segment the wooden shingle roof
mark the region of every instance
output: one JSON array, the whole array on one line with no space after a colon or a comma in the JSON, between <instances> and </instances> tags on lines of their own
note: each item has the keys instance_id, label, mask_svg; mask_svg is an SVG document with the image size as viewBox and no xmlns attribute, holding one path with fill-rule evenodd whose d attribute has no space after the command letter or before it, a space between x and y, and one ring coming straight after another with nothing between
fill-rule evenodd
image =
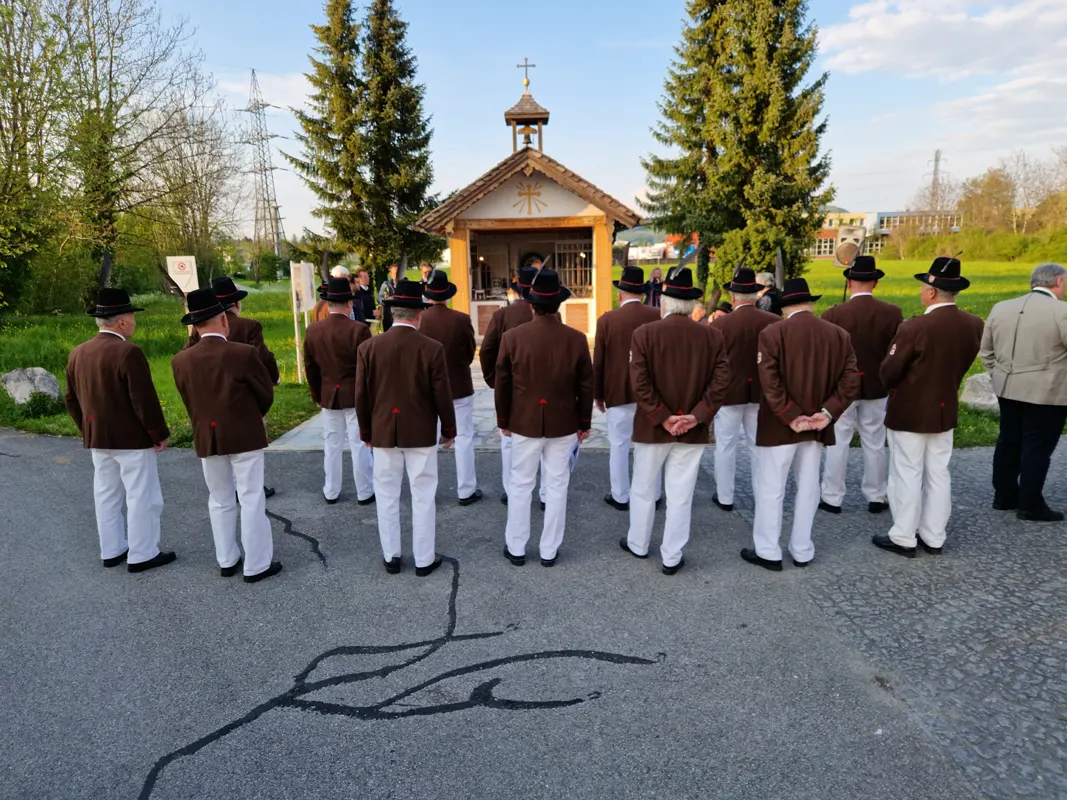
<instances>
[{"instance_id":1,"label":"wooden shingle roof","mask_svg":"<svg viewBox=\"0 0 1067 800\"><path fill-rule=\"evenodd\" d=\"M518 172L530 169L538 171L601 210L609 217L628 228L640 224L640 216L630 208L547 155L529 146L517 151L436 208L422 216L416 223L416 228L427 233L443 233L448 225L466 210L495 190Z\"/></svg>"},{"instance_id":2,"label":"wooden shingle roof","mask_svg":"<svg viewBox=\"0 0 1067 800\"><path fill-rule=\"evenodd\" d=\"M540 121L546 125L549 120L549 111L538 104L527 89L523 94L517 104L505 112L505 120L509 125L513 122L535 122Z\"/></svg>"}]
</instances>

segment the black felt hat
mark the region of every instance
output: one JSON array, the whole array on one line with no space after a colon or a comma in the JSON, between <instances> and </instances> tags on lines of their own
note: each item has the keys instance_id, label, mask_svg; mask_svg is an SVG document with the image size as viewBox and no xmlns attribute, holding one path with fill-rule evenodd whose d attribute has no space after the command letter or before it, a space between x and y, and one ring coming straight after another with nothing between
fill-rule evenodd
<instances>
[{"instance_id":1,"label":"black felt hat","mask_svg":"<svg viewBox=\"0 0 1067 800\"><path fill-rule=\"evenodd\" d=\"M524 266L519 269L517 282L511 282L511 289L517 293L522 297L525 298L531 287L533 279L538 272L537 268L530 266Z\"/></svg>"},{"instance_id":2,"label":"black felt hat","mask_svg":"<svg viewBox=\"0 0 1067 800\"><path fill-rule=\"evenodd\" d=\"M423 293L426 299L433 301L446 301L455 295L457 291L457 287L449 281L447 275L441 270L435 269L431 272L429 280L423 286Z\"/></svg>"},{"instance_id":3,"label":"black felt hat","mask_svg":"<svg viewBox=\"0 0 1067 800\"><path fill-rule=\"evenodd\" d=\"M105 287L100 289L97 295L95 307L86 311L87 315L98 318L105 318L117 316L122 314L143 311L145 309L133 306L129 294L125 289Z\"/></svg>"},{"instance_id":4,"label":"black felt hat","mask_svg":"<svg viewBox=\"0 0 1067 800\"><path fill-rule=\"evenodd\" d=\"M402 277L397 283L392 296L383 299L383 304L391 307L404 308L423 309L429 306L423 296L423 286L422 282L411 281Z\"/></svg>"},{"instance_id":5,"label":"black felt hat","mask_svg":"<svg viewBox=\"0 0 1067 800\"><path fill-rule=\"evenodd\" d=\"M880 280L885 276L884 272L876 267L876 262L874 256L862 255L855 258L853 266L844 270L843 274L846 279L864 282L869 282Z\"/></svg>"},{"instance_id":6,"label":"black felt hat","mask_svg":"<svg viewBox=\"0 0 1067 800\"><path fill-rule=\"evenodd\" d=\"M780 306L783 308L798 304L809 303L813 303L819 300L822 295L811 295L807 281L803 278L794 278L785 280L783 290L780 299Z\"/></svg>"},{"instance_id":7,"label":"black felt hat","mask_svg":"<svg viewBox=\"0 0 1067 800\"><path fill-rule=\"evenodd\" d=\"M318 295L321 300L325 300L328 287L328 281L324 281L317 287L316 291Z\"/></svg>"},{"instance_id":8,"label":"black felt hat","mask_svg":"<svg viewBox=\"0 0 1067 800\"><path fill-rule=\"evenodd\" d=\"M644 276L644 270L639 267L632 267L628 266L624 268L620 279L612 282L614 286L624 292L635 294L642 294L646 293L648 286Z\"/></svg>"},{"instance_id":9,"label":"black felt hat","mask_svg":"<svg viewBox=\"0 0 1067 800\"><path fill-rule=\"evenodd\" d=\"M957 292L967 289L970 285L970 281L961 276L961 263L959 259L954 257L937 257L927 273L921 273L913 276L918 280L937 289L950 292Z\"/></svg>"},{"instance_id":10,"label":"black felt hat","mask_svg":"<svg viewBox=\"0 0 1067 800\"><path fill-rule=\"evenodd\" d=\"M211 283L211 288L217 298L224 308L230 308L248 296L248 292L238 288L230 277L220 277L212 278Z\"/></svg>"},{"instance_id":11,"label":"black felt hat","mask_svg":"<svg viewBox=\"0 0 1067 800\"><path fill-rule=\"evenodd\" d=\"M354 298L351 285L347 277L331 277L327 282L325 291L321 293L322 298L328 302L339 303L344 303Z\"/></svg>"},{"instance_id":12,"label":"black felt hat","mask_svg":"<svg viewBox=\"0 0 1067 800\"><path fill-rule=\"evenodd\" d=\"M686 266L670 271L663 283L662 295L669 297L684 300L693 300L700 299L703 295L703 289L693 286L693 277L692 270Z\"/></svg>"},{"instance_id":13,"label":"black felt hat","mask_svg":"<svg viewBox=\"0 0 1067 800\"><path fill-rule=\"evenodd\" d=\"M181 323L185 325L191 325L203 322L225 312L225 308L211 289L203 288L190 292L186 298L188 313L182 317Z\"/></svg>"},{"instance_id":14,"label":"black felt hat","mask_svg":"<svg viewBox=\"0 0 1067 800\"><path fill-rule=\"evenodd\" d=\"M550 269L541 269L533 280L531 287L528 291L527 298L530 303L536 305L551 305L561 303L571 297L571 291L562 285L558 272Z\"/></svg>"},{"instance_id":15,"label":"black felt hat","mask_svg":"<svg viewBox=\"0 0 1067 800\"><path fill-rule=\"evenodd\" d=\"M732 280L724 287L724 291L736 294L756 294L764 287L757 282L754 270L747 268L738 268Z\"/></svg>"}]
</instances>

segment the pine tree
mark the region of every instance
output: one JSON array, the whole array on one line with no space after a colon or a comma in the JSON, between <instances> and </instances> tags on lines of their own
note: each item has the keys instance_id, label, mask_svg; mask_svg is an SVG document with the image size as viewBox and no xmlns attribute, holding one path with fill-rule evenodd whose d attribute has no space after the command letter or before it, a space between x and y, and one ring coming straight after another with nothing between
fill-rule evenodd
<instances>
[{"instance_id":1,"label":"pine tree","mask_svg":"<svg viewBox=\"0 0 1067 800\"><path fill-rule=\"evenodd\" d=\"M363 73L366 89L360 116L360 144L363 173L365 179L358 250L363 264L373 268L378 277L405 252L412 260L422 258L436 259L443 244L442 240L410 230L416 219L437 201L427 193L433 178L429 147L432 132L423 111L424 86L416 82L417 61L405 41L407 25L400 17L391 0L373 0L367 12L363 45Z\"/></svg>"},{"instance_id":2,"label":"pine tree","mask_svg":"<svg viewBox=\"0 0 1067 800\"><path fill-rule=\"evenodd\" d=\"M699 232L702 244L717 248L716 278L728 278L737 260L746 255L748 267L770 269L776 248L782 248L787 276L803 274L805 264L804 249L810 247L821 224L821 208L833 199L833 189L823 188L829 173L829 156L818 151L827 122L820 119L826 73L806 85L807 74L816 58L817 30L806 22L807 0L690 0L687 10L692 23L684 30L659 108L663 118L654 132L658 141L676 151L674 158L651 156L644 161L651 191L643 206L654 224L675 233Z\"/></svg>"},{"instance_id":3,"label":"pine tree","mask_svg":"<svg viewBox=\"0 0 1067 800\"><path fill-rule=\"evenodd\" d=\"M320 58L310 57L312 71L306 75L313 88L310 98L311 111L293 110L301 128L295 137L303 146L302 158L283 154L320 201L313 213L324 221L341 245L353 250L358 249L363 227L365 185L359 127L365 87L359 76L360 25L355 20L352 0L328 0L326 7L326 24L310 26L320 43L315 51Z\"/></svg>"}]
</instances>

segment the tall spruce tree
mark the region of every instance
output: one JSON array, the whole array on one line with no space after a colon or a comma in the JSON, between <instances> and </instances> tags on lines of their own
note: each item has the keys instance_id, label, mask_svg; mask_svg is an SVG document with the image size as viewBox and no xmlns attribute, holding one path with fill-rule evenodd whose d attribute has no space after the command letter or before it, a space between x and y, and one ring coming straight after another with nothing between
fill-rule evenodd
<instances>
[{"instance_id":1,"label":"tall spruce tree","mask_svg":"<svg viewBox=\"0 0 1067 800\"><path fill-rule=\"evenodd\" d=\"M674 152L668 157L651 156L644 161L650 190L643 208L657 226L676 233L699 232L702 244L717 248L716 278L727 278L742 255L753 268L770 269L776 248L782 248L787 276L803 274L806 260L802 252L811 245L821 224L821 208L832 200L833 190L825 186L830 167L829 156L819 152L819 143L827 123L820 119L826 73L807 83L807 75L817 54L817 30L806 22L807 0L690 0L687 9L691 23L685 30L667 79L655 138Z\"/></svg>"},{"instance_id":2,"label":"tall spruce tree","mask_svg":"<svg viewBox=\"0 0 1067 800\"><path fill-rule=\"evenodd\" d=\"M312 214L324 220L340 245L358 251L363 224L365 185L362 156L362 138L359 131L365 87L359 75L360 25L356 21L351 0L326 0L326 24L310 26L321 44L315 51L319 57L309 57L312 70L305 75L314 89L310 97L310 110L293 110L301 129L294 135L302 146L302 157L283 154L320 201Z\"/></svg>"},{"instance_id":3,"label":"tall spruce tree","mask_svg":"<svg viewBox=\"0 0 1067 800\"><path fill-rule=\"evenodd\" d=\"M363 45L363 73L366 89L360 116L361 157L364 181L358 247L363 263L373 268L377 277L404 252L412 259L436 259L443 244L440 239L413 231L411 227L418 217L437 201L427 193L433 178L429 147L432 132L423 110L424 86L416 81L417 62L406 42L407 25L400 17L391 0L373 0L367 11Z\"/></svg>"}]
</instances>

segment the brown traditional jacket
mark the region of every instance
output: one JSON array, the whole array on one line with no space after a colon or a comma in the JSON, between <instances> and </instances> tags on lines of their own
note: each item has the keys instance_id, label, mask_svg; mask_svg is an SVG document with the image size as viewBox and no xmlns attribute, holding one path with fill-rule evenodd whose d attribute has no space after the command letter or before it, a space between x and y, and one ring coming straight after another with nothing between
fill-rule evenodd
<instances>
[{"instance_id":1,"label":"brown traditional jacket","mask_svg":"<svg viewBox=\"0 0 1067 800\"><path fill-rule=\"evenodd\" d=\"M326 300L320 299L316 303L312 311L311 316L313 322L318 322L326 320L330 315L329 304Z\"/></svg>"},{"instance_id":2,"label":"brown traditional jacket","mask_svg":"<svg viewBox=\"0 0 1067 800\"><path fill-rule=\"evenodd\" d=\"M630 366L632 388L639 408L634 420L633 441L646 444L674 443L708 444L708 427L722 404L730 379L730 371L724 339L719 330L679 315L670 315L659 321L642 326L635 331L631 343L632 358ZM693 414L698 419L699 425L679 437L672 437L661 425L671 416Z\"/></svg>"},{"instance_id":3,"label":"brown traditional jacket","mask_svg":"<svg viewBox=\"0 0 1067 800\"><path fill-rule=\"evenodd\" d=\"M355 408L356 398L356 372L357 352L360 345L371 338L369 327L351 319L346 314L330 314L328 319L313 324L307 329L304 345L305 368L312 399L322 408L335 410Z\"/></svg>"},{"instance_id":4,"label":"brown traditional jacket","mask_svg":"<svg viewBox=\"0 0 1067 800\"><path fill-rule=\"evenodd\" d=\"M66 407L81 433L85 448L126 450L147 449L169 437L169 432L153 382L147 359L139 347L117 335L101 332L97 336L74 348L70 354L66 372Z\"/></svg>"},{"instance_id":5,"label":"brown traditional jacket","mask_svg":"<svg viewBox=\"0 0 1067 800\"><path fill-rule=\"evenodd\" d=\"M484 379L490 388L495 388L495 370L500 348L501 338L505 332L533 320L532 307L524 300L517 300L494 312L482 341L479 357Z\"/></svg>"},{"instance_id":6,"label":"brown traditional jacket","mask_svg":"<svg viewBox=\"0 0 1067 800\"><path fill-rule=\"evenodd\" d=\"M394 448L418 448L434 446L438 443L437 426L440 418L442 438L455 438L455 412L448 380L447 365L443 346L404 323L395 322L388 331L365 342L358 350L356 378L356 406L361 438L373 447Z\"/></svg>"},{"instance_id":7,"label":"brown traditional jacket","mask_svg":"<svg viewBox=\"0 0 1067 800\"><path fill-rule=\"evenodd\" d=\"M252 346L226 340L217 336L203 336L197 346L182 351L172 359L172 369L177 387L188 412L193 430L195 452L200 457L239 454L266 448L268 441L263 419L273 403L273 383L257 352Z\"/></svg>"},{"instance_id":8,"label":"brown traditional jacket","mask_svg":"<svg viewBox=\"0 0 1067 800\"><path fill-rule=\"evenodd\" d=\"M474 390L471 373L471 364L474 358L476 347L473 326L469 315L449 308L443 305L434 305L424 311L420 320L419 333L443 344L448 370L449 380L453 401L474 395Z\"/></svg>"},{"instance_id":9,"label":"brown traditional jacket","mask_svg":"<svg viewBox=\"0 0 1067 800\"><path fill-rule=\"evenodd\" d=\"M846 330L850 335L861 378L861 390L858 399L878 399L886 397L887 391L880 378L880 368L903 318L901 310L898 306L881 301L870 295L861 295L826 310L821 318Z\"/></svg>"},{"instance_id":10,"label":"brown traditional jacket","mask_svg":"<svg viewBox=\"0 0 1067 800\"><path fill-rule=\"evenodd\" d=\"M730 383L722 404L727 406L758 403L761 395L757 359L759 333L768 326L781 321L779 316L759 309L754 305L737 306L732 312L711 322L711 326L723 333L730 367Z\"/></svg>"},{"instance_id":11,"label":"brown traditional jacket","mask_svg":"<svg viewBox=\"0 0 1067 800\"><path fill-rule=\"evenodd\" d=\"M793 432L789 424L799 416L812 416L825 408L836 420L859 395L860 377L849 335L842 329L807 312L799 312L764 329L759 336L758 364L762 391L757 428L757 446L766 447L817 441L827 445L835 444L833 424L820 431Z\"/></svg>"},{"instance_id":12,"label":"brown traditional jacket","mask_svg":"<svg viewBox=\"0 0 1067 800\"><path fill-rule=\"evenodd\" d=\"M277 383L281 377L274 354L266 347L261 323L251 318L229 314L230 333L227 339L232 342L251 345L255 348L268 372L272 383ZM195 327L182 349L187 349L198 343L201 337L198 331Z\"/></svg>"},{"instance_id":13,"label":"brown traditional jacket","mask_svg":"<svg viewBox=\"0 0 1067 800\"><path fill-rule=\"evenodd\" d=\"M644 305L638 300L626 302L620 307L602 315L597 322L594 351L594 399L604 402L607 408L635 403L630 381L630 349L633 332L643 325L660 320L660 311L656 308Z\"/></svg>"},{"instance_id":14,"label":"brown traditional jacket","mask_svg":"<svg viewBox=\"0 0 1067 800\"><path fill-rule=\"evenodd\" d=\"M901 325L881 366L881 380L889 391L886 420L887 427L894 430L921 433L940 433L955 428L958 423L958 393L960 384L977 356L981 343L984 325L980 318L951 305L937 308L923 315L909 319Z\"/></svg>"},{"instance_id":15,"label":"brown traditional jacket","mask_svg":"<svg viewBox=\"0 0 1067 800\"><path fill-rule=\"evenodd\" d=\"M514 328L503 335L496 367L495 401L499 427L529 438L558 438L590 429L593 399L593 371L586 337L581 332L565 326L557 316L538 316L519 330Z\"/></svg>"}]
</instances>

